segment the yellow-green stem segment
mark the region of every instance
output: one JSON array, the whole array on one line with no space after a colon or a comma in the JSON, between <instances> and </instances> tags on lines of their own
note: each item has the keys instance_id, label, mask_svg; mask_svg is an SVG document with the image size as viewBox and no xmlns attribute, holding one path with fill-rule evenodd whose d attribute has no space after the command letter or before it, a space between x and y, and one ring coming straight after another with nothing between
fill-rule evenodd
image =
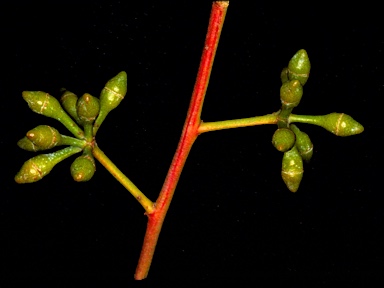
<instances>
[{"instance_id":1,"label":"yellow-green stem segment","mask_svg":"<svg viewBox=\"0 0 384 288\"><path fill-rule=\"evenodd\" d=\"M93 137L93 125L90 123L84 123L84 133L86 141L91 142Z\"/></svg>"},{"instance_id":2,"label":"yellow-green stem segment","mask_svg":"<svg viewBox=\"0 0 384 288\"><path fill-rule=\"evenodd\" d=\"M293 123L296 122L310 124L318 125L320 124L323 118L323 115L302 115L290 114L289 119L289 123Z\"/></svg>"},{"instance_id":3,"label":"yellow-green stem segment","mask_svg":"<svg viewBox=\"0 0 384 288\"><path fill-rule=\"evenodd\" d=\"M201 123L198 129L199 134L206 132L214 131L218 130L234 128L243 127L253 126L267 124L276 124L278 115L276 112L271 114L264 115L262 116L258 116L247 118L229 120L212 122L201 122Z\"/></svg>"},{"instance_id":4,"label":"yellow-green stem segment","mask_svg":"<svg viewBox=\"0 0 384 288\"><path fill-rule=\"evenodd\" d=\"M129 191L142 206L148 214L152 213L154 209L154 203L149 199L126 177L116 166L104 153L96 144L92 150L93 155L112 175Z\"/></svg>"}]
</instances>

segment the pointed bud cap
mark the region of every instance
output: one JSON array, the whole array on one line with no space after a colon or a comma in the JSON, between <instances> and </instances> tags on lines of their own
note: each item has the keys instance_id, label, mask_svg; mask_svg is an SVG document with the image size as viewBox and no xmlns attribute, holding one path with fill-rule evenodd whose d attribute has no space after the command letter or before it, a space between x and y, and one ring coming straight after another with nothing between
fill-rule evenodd
<instances>
[{"instance_id":1,"label":"pointed bud cap","mask_svg":"<svg viewBox=\"0 0 384 288\"><path fill-rule=\"evenodd\" d=\"M127 76L126 72L122 71L117 75L113 78L107 82L101 93L100 98L100 111L98 116L94 124L94 136L98 129L106 117L109 112L117 107L124 98L127 90Z\"/></svg>"},{"instance_id":2,"label":"pointed bud cap","mask_svg":"<svg viewBox=\"0 0 384 288\"><path fill-rule=\"evenodd\" d=\"M85 123L92 123L96 118L99 113L100 108L99 99L98 99L87 93L86 93L80 97L77 102L77 114L80 120Z\"/></svg>"},{"instance_id":3,"label":"pointed bud cap","mask_svg":"<svg viewBox=\"0 0 384 288\"><path fill-rule=\"evenodd\" d=\"M288 73L290 81L291 80L299 80L302 86L303 85L304 86L308 79L311 67L310 61L306 51L303 49L301 49L293 56L289 62L288 67L289 73Z\"/></svg>"},{"instance_id":4,"label":"pointed bud cap","mask_svg":"<svg viewBox=\"0 0 384 288\"><path fill-rule=\"evenodd\" d=\"M63 110L58 100L45 92L39 91L23 91L22 96L27 103L31 110L37 113L48 117L55 118L59 115L61 115Z\"/></svg>"},{"instance_id":5,"label":"pointed bud cap","mask_svg":"<svg viewBox=\"0 0 384 288\"><path fill-rule=\"evenodd\" d=\"M309 137L306 133L301 131L296 125L292 124L290 126L291 130L295 133L296 137L296 141L295 145L304 161L309 162L312 157L313 153L313 145Z\"/></svg>"},{"instance_id":6,"label":"pointed bud cap","mask_svg":"<svg viewBox=\"0 0 384 288\"><path fill-rule=\"evenodd\" d=\"M283 69L280 75L280 76L282 83L283 84L289 81L288 76L288 67L287 67L283 68Z\"/></svg>"},{"instance_id":7,"label":"pointed bud cap","mask_svg":"<svg viewBox=\"0 0 384 288\"><path fill-rule=\"evenodd\" d=\"M65 110L76 122L80 123L80 120L77 114L77 106L78 96L73 93L69 91L65 90L60 99L60 101L62 105Z\"/></svg>"},{"instance_id":8,"label":"pointed bud cap","mask_svg":"<svg viewBox=\"0 0 384 288\"><path fill-rule=\"evenodd\" d=\"M31 110L39 114L49 117L53 118L59 121L70 131L78 138L84 138L84 133L67 113L63 109L57 99L45 92L39 91L23 91L22 95L24 99L28 104Z\"/></svg>"},{"instance_id":9,"label":"pointed bud cap","mask_svg":"<svg viewBox=\"0 0 384 288\"><path fill-rule=\"evenodd\" d=\"M71 174L73 178L76 182L84 182L88 181L92 178L94 174L96 169L95 162L92 156L93 155L82 155L75 159L70 168Z\"/></svg>"},{"instance_id":10,"label":"pointed bud cap","mask_svg":"<svg viewBox=\"0 0 384 288\"><path fill-rule=\"evenodd\" d=\"M101 93L100 98L102 109L105 111L110 111L116 108L124 98L127 90L127 75L125 71L122 71L114 77L107 82L104 88Z\"/></svg>"},{"instance_id":11,"label":"pointed bud cap","mask_svg":"<svg viewBox=\"0 0 384 288\"><path fill-rule=\"evenodd\" d=\"M61 140L61 136L59 132L54 128L47 125L40 125L27 132L26 137L30 140L42 150L49 149L50 149L60 144Z\"/></svg>"},{"instance_id":12,"label":"pointed bud cap","mask_svg":"<svg viewBox=\"0 0 384 288\"><path fill-rule=\"evenodd\" d=\"M82 150L81 148L73 147L71 146L58 151L52 153L39 155L32 158L25 162L15 177L15 181L20 184L25 183L32 183L37 181L41 179L45 176L50 173L54 166L61 161Z\"/></svg>"},{"instance_id":13,"label":"pointed bud cap","mask_svg":"<svg viewBox=\"0 0 384 288\"><path fill-rule=\"evenodd\" d=\"M364 131L364 127L350 116L346 114L342 113L331 113L326 115L322 116L322 120L318 124L327 130L338 136L350 136L362 133Z\"/></svg>"},{"instance_id":14,"label":"pointed bud cap","mask_svg":"<svg viewBox=\"0 0 384 288\"><path fill-rule=\"evenodd\" d=\"M297 80L292 80L282 84L280 91L280 97L282 104L283 105L288 108L293 108L297 106L299 104L303 94L303 88L299 81Z\"/></svg>"},{"instance_id":15,"label":"pointed bud cap","mask_svg":"<svg viewBox=\"0 0 384 288\"><path fill-rule=\"evenodd\" d=\"M288 189L292 192L296 192L298 189L303 176L303 162L301 157L295 145L292 149L284 153L282 164L282 170L281 172L282 178L286 185Z\"/></svg>"},{"instance_id":16,"label":"pointed bud cap","mask_svg":"<svg viewBox=\"0 0 384 288\"><path fill-rule=\"evenodd\" d=\"M17 142L17 145L22 149L27 151L36 152L42 150L42 149L35 144L25 136Z\"/></svg>"},{"instance_id":17,"label":"pointed bud cap","mask_svg":"<svg viewBox=\"0 0 384 288\"><path fill-rule=\"evenodd\" d=\"M279 151L281 152L285 152L292 148L295 143L295 135L290 129L286 128L278 128L273 135L272 139L272 143L275 148Z\"/></svg>"}]
</instances>

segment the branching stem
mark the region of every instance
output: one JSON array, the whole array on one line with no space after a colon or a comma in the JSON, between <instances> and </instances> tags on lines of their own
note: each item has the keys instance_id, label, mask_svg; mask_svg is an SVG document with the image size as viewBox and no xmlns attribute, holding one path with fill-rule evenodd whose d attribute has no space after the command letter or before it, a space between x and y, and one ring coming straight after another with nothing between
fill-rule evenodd
<instances>
[{"instance_id":1,"label":"branching stem","mask_svg":"<svg viewBox=\"0 0 384 288\"><path fill-rule=\"evenodd\" d=\"M224 21L229 1L218 1L213 2L206 39L195 84L187 116L179 143L168 172L154 209L151 213L147 213L148 217L148 221L147 228L139 261L135 274L135 280L141 280L146 278L151 264L156 246L163 222L167 212L181 173L190 150L199 133L200 117L204 99L210 76L215 55Z\"/></svg>"},{"instance_id":2,"label":"branching stem","mask_svg":"<svg viewBox=\"0 0 384 288\"><path fill-rule=\"evenodd\" d=\"M130 192L143 207L148 215L154 211L154 203L150 200L130 181L116 166L104 153L96 144L92 150L93 155L112 175Z\"/></svg>"},{"instance_id":3,"label":"branching stem","mask_svg":"<svg viewBox=\"0 0 384 288\"><path fill-rule=\"evenodd\" d=\"M212 122L201 122L201 123L198 129L199 134L206 132L234 128L253 126L259 125L270 124L276 124L278 115L276 112L271 114L264 115L262 116L258 116L247 118L229 120Z\"/></svg>"}]
</instances>

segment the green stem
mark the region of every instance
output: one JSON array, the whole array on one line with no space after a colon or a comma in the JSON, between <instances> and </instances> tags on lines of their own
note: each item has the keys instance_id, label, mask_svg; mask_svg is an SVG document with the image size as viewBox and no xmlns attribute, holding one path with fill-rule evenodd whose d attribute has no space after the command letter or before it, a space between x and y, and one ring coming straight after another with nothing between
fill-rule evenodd
<instances>
[{"instance_id":1,"label":"green stem","mask_svg":"<svg viewBox=\"0 0 384 288\"><path fill-rule=\"evenodd\" d=\"M201 122L201 123L198 129L199 134L206 132L214 131L218 130L235 128L253 126L267 124L276 124L278 115L276 112L271 114L264 115L262 116L258 116L247 118L229 120L212 122Z\"/></svg>"},{"instance_id":2,"label":"green stem","mask_svg":"<svg viewBox=\"0 0 384 288\"><path fill-rule=\"evenodd\" d=\"M92 148L90 146L86 146L83 150L83 155L87 155L93 158L92 155Z\"/></svg>"},{"instance_id":3,"label":"green stem","mask_svg":"<svg viewBox=\"0 0 384 288\"><path fill-rule=\"evenodd\" d=\"M281 110L280 111L279 115L278 113L277 123L279 128L287 128L289 124L289 116L290 116L293 109L293 107L291 108L286 107L283 105Z\"/></svg>"},{"instance_id":4,"label":"green stem","mask_svg":"<svg viewBox=\"0 0 384 288\"><path fill-rule=\"evenodd\" d=\"M147 214L151 214L154 209L154 203L150 200L130 181L116 166L104 153L96 144L92 150L93 155L112 175L129 191L142 206L145 210Z\"/></svg>"},{"instance_id":5,"label":"green stem","mask_svg":"<svg viewBox=\"0 0 384 288\"><path fill-rule=\"evenodd\" d=\"M93 125L90 123L85 123L84 126L84 132L86 141L91 142L93 138Z\"/></svg>"},{"instance_id":6,"label":"green stem","mask_svg":"<svg viewBox=\"0 0 384 288\"><path fill-rule=\"evenodd\" d=\"M289 123L293 123L296 122L309 124L320 125L325 117L322 115L300 115L290 114L288 121Z\"/></svg>"},{"instance_id":7,"label":"green stem","mask_svg":"<svg viewBox=\"0 0 384 288\"><path fill-rule=\"evenodd\" d=\"M77 139L69 136L63 135L61 135L61 140L60 145L66 145L75 146L80 148L84 148L86 146L87 142L84 140Z\"/></svg>"},{"instance_id":8,"label":"green stem","mask_svg":"<svg viewBox=\"0 0 384 288\"><path fill-rule=\"evenodd\" d=\"M56 118L56 119L64 125L76 138L80 139L84 139L84 133L82 130L64 110L62 110L61 116Z\"/></svg>"}]
</instances>

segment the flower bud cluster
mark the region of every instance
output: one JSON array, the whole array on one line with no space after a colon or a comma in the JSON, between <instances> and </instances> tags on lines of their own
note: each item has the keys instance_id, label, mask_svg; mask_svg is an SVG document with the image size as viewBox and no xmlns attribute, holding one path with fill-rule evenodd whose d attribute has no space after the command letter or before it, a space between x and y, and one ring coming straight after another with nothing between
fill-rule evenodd
<instances>
[{"instance_id":1,"label":"flower bud cluster","mask_svg":"<svg viewBox=\"0 0 384 288\"><path fill-rule=\"evenodd\" d=\"M303 93L303 87L306 83L310 74L311 65L306 51L302 49L297 52L290 60L287 67L283 69L280 75L282 83L280 90L280 97L282 106L277 119L278 128L275 132L272 138L272 145L279 151L284 153L282 161L282 168L281 172L282 178L289 190L293 192L297 191L303 176L303 161L309 162L313 154L313 145L308 135L300 130L296 125L290 123L290 116L293 108L297 107L301 100ZM301 116L300 122L315 124L322 127L338 136L349 136L358 134L364 131L363 126L348 115L343 113L329 113L331 114L320 116Z\"/></svg>"},{"instance_id":2,"label":"flower bud cluster","mask_svg":"<svg viewBox=\"0 0 384 288\"><path fill-rule=\"evenodd\" d=\"M40 125L27 132L25 137L19 140L17 144L22 149L33 152L51 149L61 145L69 145L65 148L51 153L38 155L26 161L15 177L16 183L30 183L38 181L48 174L56 164L76 153L83 151L83 154L75 159L70 168L71 174L74 180L78 182L82 182L90 180L94 174L96 169L94 158L92 154L92 149L95 144L94 139L97 131L109 112L117 107L125 96L127 88L127 74L123 71L108 81L102 91L99 99L87 93L80 97L69 91L64 89L60 102L54 97L45 92L39 91L25 91L21 94L28 104L31 110L39 114L56 119L62 123L76 138L60 134L58 130L47 125ZM84 129L80 129L81 125Z\"/></svg>"}]
</instances>

